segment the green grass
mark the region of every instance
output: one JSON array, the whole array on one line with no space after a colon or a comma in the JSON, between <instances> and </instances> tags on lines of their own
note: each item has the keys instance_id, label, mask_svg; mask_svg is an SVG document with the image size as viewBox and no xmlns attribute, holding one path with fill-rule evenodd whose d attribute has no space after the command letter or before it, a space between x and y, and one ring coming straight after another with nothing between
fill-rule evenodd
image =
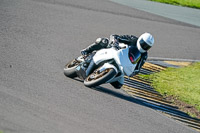
<instances>
[{"instance_id":1,"label":"green grass","mask_svg":"<svg viewBox=\"0 0 200 133\"><path fill-rule=\"evenodd\" d=\"M156 73L149 75L140 75L143 77L148 78L152 80L152 86L159 92L164 95L171 95L177 97L178 97L178 99L196 107L197 110L200 111L200 62L198 62L186 67L178 68L168 68L165 70L158 73Z\"/></svg>"},{"instance_id":2,"label":"green grass","mask_svg":"<svg viewBox=\"0 0 200 133\"><path fill-rule=\"evenodd\" d=\"M185 6L188 7L200 9L200 0L151 0L149 1L154 1L164 3L175 5Z\"/></svg>"}]
</instances>

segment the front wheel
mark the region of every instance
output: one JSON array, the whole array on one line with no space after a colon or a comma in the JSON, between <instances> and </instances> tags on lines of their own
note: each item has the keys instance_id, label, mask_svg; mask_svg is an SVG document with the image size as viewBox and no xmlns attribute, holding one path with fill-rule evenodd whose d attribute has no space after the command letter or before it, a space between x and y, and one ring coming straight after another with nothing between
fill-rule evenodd
<instances>
[{"instance_id":1,"label":"front wheel","mask_svg":"<svg viewBox=\"0 0 200 133\"><path fill-rule=\"evenodd\" d=\"M75 59L71 61L65 65L64 70L64 75L71 78L75 78L77 76L76 72L76 68L80 63L80 61L79 61Z\"/></svg>"},{"instance_id":2,"label":"front wheel","mask_svg":"<svg viewBox=\"0 0 200 133\"><path fill-rule=\"evenodd\" d=\"M91 74L84 80L84 85L88 87L92 87L100 85L107 82L109 80L113 78L117 73L113 68L109 68L107 69L103 70L105 71L100 72L98 69L96 70Z\"/></svg>"}]
</instances>

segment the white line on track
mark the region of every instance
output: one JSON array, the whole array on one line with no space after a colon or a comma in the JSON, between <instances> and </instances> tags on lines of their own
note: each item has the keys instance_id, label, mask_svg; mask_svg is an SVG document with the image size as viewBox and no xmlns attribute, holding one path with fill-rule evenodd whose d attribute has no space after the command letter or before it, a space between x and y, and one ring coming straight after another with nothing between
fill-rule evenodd
<instances>
[{"instance_id":1,"label":"white line on track","mask_svg":"<svg viewBox=\"0 0 200 133\"><path fill-rule=\"evenodd\" d=\"M169 58L155 57L148 57L148 60L151 61L177 61L190 62L200 62L200 60L186 59L173 58Z\"/></svg>"}]
</instances>

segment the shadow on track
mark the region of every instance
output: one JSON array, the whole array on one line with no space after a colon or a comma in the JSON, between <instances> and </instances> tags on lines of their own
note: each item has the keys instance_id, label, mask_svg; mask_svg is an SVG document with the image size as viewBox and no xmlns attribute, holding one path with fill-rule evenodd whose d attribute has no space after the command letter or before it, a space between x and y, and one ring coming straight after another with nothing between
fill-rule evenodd
<instances>
[{"instance_id":1,"label":"shadow on track","mask_svg":"<svg viewBox=\"0 0 200 133\"><path fill-rule=\"evenodd\" d=\"M114 91L110 89L99 86L97 87L90 88L97 91L103 93L119 98L123 100L124 100L144 106L161 112L167 114L172 118L181 122L182 122L188 126L193 128L199 131L200 131L200 119L193 118L191 117L186 113L181 111L176 108L170 107L160 104L156 104L150 101L144 100L146 99L137 98L137 97L135 98L131 96L118 92Z\"/></svg>"},{"instance_id":2,"label":"shadow on track","mask_svg":"<svg viewBox=\"0 0 200 133\"><path fill-rule=\"evenodd\" d=\"M119 98L123 100L125 100L129 102L135 103L142 106L150 108L163 113L172 118L181 122L182 122L188 126L193 128L199 131L200 131L200 119L197 119L190 116L186 113L179 110L178 109L177 107L173 106L167 106L163 104L156 103L149 100L138 97L134 97L125 93L117 91L114 89L107 88L100 86L95 87L89 88L91 89L102 93L107 94L114 97ZM75 81L84 83L83 82L81 79L75 78L74 79Z\"/></svg>"}]
</instances>

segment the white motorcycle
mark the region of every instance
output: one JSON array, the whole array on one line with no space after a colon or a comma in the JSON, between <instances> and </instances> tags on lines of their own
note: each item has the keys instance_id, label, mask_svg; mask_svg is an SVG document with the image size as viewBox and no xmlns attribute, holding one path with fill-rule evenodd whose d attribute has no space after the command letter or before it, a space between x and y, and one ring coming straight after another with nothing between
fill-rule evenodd
<instances>
[{"instance_id":1,"label":"white motorcycle","mask_svg":"<svg viewBox=\"0 0 200 133\"><path fill-rule=\"evenodd\" d=\"M68 77L73 78L78 77L83 80L84 80L84 85L88 87L93 87L106 83L112 83L117 81L122 84L123 84L124 80L124 75L131 76L133 73L137 64L141 57L141 53L139 51L136 47L125 45L127 44L120 43L117 47L115 46L97 51L85 56L80 56L66 64L64 68L64 74Z\"/></svg>"}]
</instances>

